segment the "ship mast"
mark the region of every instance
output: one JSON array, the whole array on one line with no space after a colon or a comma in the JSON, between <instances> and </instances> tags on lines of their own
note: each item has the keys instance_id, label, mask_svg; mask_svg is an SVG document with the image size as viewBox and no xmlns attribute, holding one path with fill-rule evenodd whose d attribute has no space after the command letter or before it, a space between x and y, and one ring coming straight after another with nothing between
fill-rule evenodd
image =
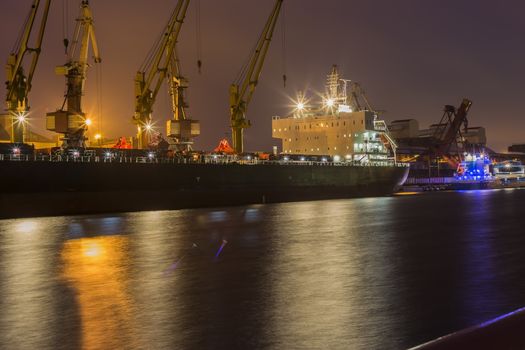
<instances>
[{"instance_id":1,"label":"ship mast","mask_svg":"<svg viewBox=\"0 0 525 350\"><path fill-rule=\"evenodd\" d=\"M341 78L338 69L338 65L333 65L329 74L328 75L325 89L324 106L330 113L343 112L352 112L366 110L375 112L368 100L360 84L351 80Z\"/></svg>"}]
</instances>

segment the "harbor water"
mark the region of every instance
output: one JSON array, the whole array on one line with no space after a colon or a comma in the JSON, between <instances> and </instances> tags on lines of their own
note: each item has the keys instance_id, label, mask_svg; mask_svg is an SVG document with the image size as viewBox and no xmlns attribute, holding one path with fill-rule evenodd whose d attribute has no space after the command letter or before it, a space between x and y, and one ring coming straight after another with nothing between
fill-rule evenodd
<instances>
[{"instance_id":1,"label":"harbor water","mask_svg":"<svg viewBox=\"0 0 525 350\"><path fill-rule=\"evenodd\" d=\"M503 190L427 193L387 197L290 203L237 207L88 216L0 220L0 349L405 349L454 331L489 320L525 305L525 189Z\"/></svg>"}]
</instances>

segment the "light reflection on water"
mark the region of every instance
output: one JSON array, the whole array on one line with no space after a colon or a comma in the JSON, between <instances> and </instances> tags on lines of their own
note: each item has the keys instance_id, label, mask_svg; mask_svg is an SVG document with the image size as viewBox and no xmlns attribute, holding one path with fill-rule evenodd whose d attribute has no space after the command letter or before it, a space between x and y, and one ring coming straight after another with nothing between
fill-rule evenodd
<instances>
[{"instance_id":1,"label":"light reflection on water","mask_svg":"<svg viewBox=\"0 0 525 350\"><path fill-rule=\"evenodd\" d=\"M61 254L63 262L63 277L72 287L76 292L76 299L78 304L82 328L82 349L115 349L126 343L129 348L142 348L137 341L135 331L137 327L134 323L134 302L131 298L127 284L130 283L129 274L129 238L125 236L102 236L96 237L77 239L65 242Z\"/></svg>"},{"instance_id":2,"label":"light reflection on water","mask_svg":"<svg viewBox=\"0 0 525 350\"><path fill-rule=\"evenodd\" d=\"M0 349L116 349L260 348L283 349L393 349L406 348L525 305L524 258L525 240L521 227L525 191L475 191L460 193L437 193L398 197L324 201L202 210L161 211L117 215L13 220L0 221Z\"/></svg>"}]
</instances>

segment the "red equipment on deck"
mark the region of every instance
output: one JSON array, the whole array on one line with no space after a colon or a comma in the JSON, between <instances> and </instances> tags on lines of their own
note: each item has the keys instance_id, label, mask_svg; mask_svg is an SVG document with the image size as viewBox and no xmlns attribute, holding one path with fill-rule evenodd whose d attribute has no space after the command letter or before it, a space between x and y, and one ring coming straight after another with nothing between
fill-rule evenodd
<instances>
[{"instance_id":1,"label":"red equipment on deck","mask_svg":"<svg viewBox=\"0 0 525 350\"><path fill-rule=\"evenodd\" d=\"M112 148L115 149L131 149L132 147L133 146L129 143L127 141L125 137L120 137L118 141Z\"/></svg>"},{"instance_id":2,"label":"red equipment on deck","mask_svg":"<svg viewBox=\"0 0 525 350\"><path fill-rule=\"evenodd\" d=\"M214 152L218 153L233 154L235 153L234 149L231 147L227 139L222 139L219 144L214 150Z\"/></svg>"}]
</instances>

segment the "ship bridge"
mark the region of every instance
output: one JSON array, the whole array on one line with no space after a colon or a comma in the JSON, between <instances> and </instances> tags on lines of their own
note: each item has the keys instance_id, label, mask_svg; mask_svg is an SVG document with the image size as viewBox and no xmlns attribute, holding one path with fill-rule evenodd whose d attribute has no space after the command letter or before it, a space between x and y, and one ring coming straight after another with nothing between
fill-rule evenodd
<instances>
[{"instance_id":1,"label":"ship bridge","mask_svg":"<svg viewBox=\"0 0 525 350\"><path fill-rule=\"evenodd\" d=\"M359 84L351 81L339 78L336 65L328 76L326 90L322 105L318 107L308 106L304 102L304 98L300 97L297 107L293 114L287 117L272 117L272 137L282 140L282 154L326 155L354 161L359 160L364 161L385 160L395 153L396 146L389 134L385 122L378 119L378 113L372 109Z\"/></svg>"}]
</instances>

